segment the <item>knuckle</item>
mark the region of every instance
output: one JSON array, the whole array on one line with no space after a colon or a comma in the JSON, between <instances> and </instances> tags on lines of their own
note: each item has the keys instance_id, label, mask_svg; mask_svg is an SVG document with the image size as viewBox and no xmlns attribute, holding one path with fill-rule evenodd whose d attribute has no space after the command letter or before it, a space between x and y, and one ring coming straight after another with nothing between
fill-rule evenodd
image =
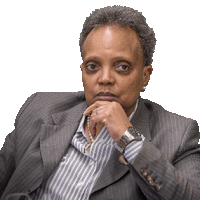
<instances>
[{"instance_id":1,"label":"knuckle","mask_svg":"<svg viewBox=\"0 0 200 200\"><path fill-rule=\"evenodd\" d=\"M109 117L110 115L110 110L108 108L105 112L105 117Z\"/></svg>"},{"instance_id":2,"label":"knuckle","mask_svg":"<svg viewBox=\"0 0 200 200\"><path fill-rule=\"evenodd\" d=\"M118 105L118 103L114 101L113 100L112 105L113 107L117 107Z\"/></svg>"}]
</instances>

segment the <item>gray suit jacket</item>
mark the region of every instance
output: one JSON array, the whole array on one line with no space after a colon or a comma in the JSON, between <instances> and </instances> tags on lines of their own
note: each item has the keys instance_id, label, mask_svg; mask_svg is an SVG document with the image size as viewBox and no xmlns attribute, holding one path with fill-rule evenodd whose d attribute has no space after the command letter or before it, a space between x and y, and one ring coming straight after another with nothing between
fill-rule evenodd
<instances>
[{"instance_id":1,"label":"gray suit jacket","mask_svg":"<svg viewBox=\"0 0 200 200\"><path fill-rule=\"evenodd\" d=\"M139 130L146 138L142 147L139 153L131 164L125 165L119 162L120 153L116 150L112 155L108 163L92 191L90 198L92 200L139 200L143 199L154 200L160 199L175 200L200 200L200 149L198 145L199 135L198 125L195 121L170 113L157 104L140 98L138 108L131 122L135 128ZM0 195L3 200L7 194L16 193L33 193L42 183L46 183L48 179L58 165L62 158L67 152L68 147L77 128L83 113L87 106L83 92L76 93L37 93L29 97L18 113L15 124L15 130L7 136L5 143L0 153Z\"/></svg>"}]
</instances>

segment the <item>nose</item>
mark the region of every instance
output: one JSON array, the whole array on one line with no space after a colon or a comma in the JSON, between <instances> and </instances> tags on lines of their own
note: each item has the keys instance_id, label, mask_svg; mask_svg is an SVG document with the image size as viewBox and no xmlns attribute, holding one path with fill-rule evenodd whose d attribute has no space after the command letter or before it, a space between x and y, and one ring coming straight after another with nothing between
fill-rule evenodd
<instances>
[{"instance_id":1,"label":"nose","mask_svg":"<svg viewBox=\"0 0 200 200\"><path fill-rule=\"evenodd\" d=\"M112 69L108 68L104 68L103 70L102 68L102 71L98 80L99 84L108 85L108 84L110 85L114 84L115 80L114 78Z\"/></svg>"}]
</instances>

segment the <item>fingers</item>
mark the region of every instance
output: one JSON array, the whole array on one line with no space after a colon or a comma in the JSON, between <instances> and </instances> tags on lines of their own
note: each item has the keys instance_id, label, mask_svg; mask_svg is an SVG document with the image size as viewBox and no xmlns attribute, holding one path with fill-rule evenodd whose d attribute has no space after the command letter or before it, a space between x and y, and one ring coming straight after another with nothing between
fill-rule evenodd
<instances>
[{"instance_id":1,"label":"fingers","mask_svg":"<svg viewBox=\"0 0 200 200\"><path fill-rule=\"evenodd\" d=\"M85 110L84 115L86 116L90 114L90 118L89 129L93 137L95 137L97 132L97 124L103 124L104 127L105 125L103 119L105 112L106 107L107 107L105 102L103 103L99 102L101 103L97 103L90 106Z\"/></svg>"},{"instance_id":2,"label":"fingers","mask_svg":"<svg viewBox=\"0 0 200 200\"><path fill-rule=\"evenodd\" d=\"M96 135L97 130L96 129L96 124L94 124L89 127L92 137L94 138Z\"/></svg>"},{"instance_id":3,"label":"fingers","mask_svg":"<svg viewBox=\"0 0 200 200\"><path fill-rule=\"evenodd\" d=\"M95 132L96 125L99 123L105 125L103 126L107 126L107 119L109 116L108 112L109 113L111 113L107 110L110 110L111 102L103 101L96 102L87 108L83 114L84 115L86 116L90 114L90 130L92 135L92 132Z\"/></svg>"},{"instance_id":4,"label":"fingers","mask_svg":"<svg viewBox=\"0 0 200 200\"><path fill-rule=\"evenodd\" d=\"M88 107L83 114L85 116L89 115L90 114L91 114L94 110L96 115L97 114L98 114L98 110L97 112L96 114L96 108L97 110L98 108L99 107L108 103L109 102L103 101L105 102L101 101L98 101Z\"/></svg>"},{"instance_id":5,"label":"fingers","mask_svg":"<svg viewBox=\"0 0 200 200\"><path fill-rule=\"evenodd\" d=\"M91 105L85 110L86 111L82 114L86 116L92 113L94 109L98 108L97 107L95 103Z\"/></svg>"},{"instance_id":6,"label":"fingers","mask_svg":"<svg viewBox=\"0 0 200 200\"><path fill-rule=\"evenodd\" d=\"M95 137L97 132L97 128L96 128L98 123L102 121L101 120L100 115L97 115L96 112L92 112L91 117L90 115L90 120L89 129L93 137Z\"/></svg>"}]
</instances>

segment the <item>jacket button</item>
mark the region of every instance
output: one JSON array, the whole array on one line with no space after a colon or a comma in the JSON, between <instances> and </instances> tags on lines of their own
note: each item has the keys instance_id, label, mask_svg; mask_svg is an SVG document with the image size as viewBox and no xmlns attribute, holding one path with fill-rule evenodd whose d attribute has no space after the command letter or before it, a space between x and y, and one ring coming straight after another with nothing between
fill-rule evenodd
<instances>
[{"instance_id":1,"label":"jacket button","mask_svg":"<svg viewBox=\"0 0 200 200\"><path fill-rule=\"evenodd\" d=\"M147 177L148 174L146 170L144 168L143 170L142 168L141 173L143 177Z\"/></svg>"},{"instance_id":2,"label":"jacket button","mask_svg":"<svg viewBox=\"0 0 200 200\"><path fill-rule=\"evenodd\" d=\"M150 180L149 183L151 186L154 186L155 184L154 180Z\"/></svg>"},{"instance_id":3,"label":"jacket button","mask_svg":"<svg viewBox=\"0 0 200 200\"><path fill-rule=\"evenodd\" d=\"M149 183L152 179L151 175L148 175L146 178L146 179Z\"/></svg>"},{"instance_id":4,"label":"jacket button","mask_svg":"<svg viewBox=\"0 0 200 200\"><path fill-rule=\"evenodd\" d=\"M158 183L157 185L156 183L155 188L157 191L160 191L161 187Z\"/></svg>"}]
</instances>

